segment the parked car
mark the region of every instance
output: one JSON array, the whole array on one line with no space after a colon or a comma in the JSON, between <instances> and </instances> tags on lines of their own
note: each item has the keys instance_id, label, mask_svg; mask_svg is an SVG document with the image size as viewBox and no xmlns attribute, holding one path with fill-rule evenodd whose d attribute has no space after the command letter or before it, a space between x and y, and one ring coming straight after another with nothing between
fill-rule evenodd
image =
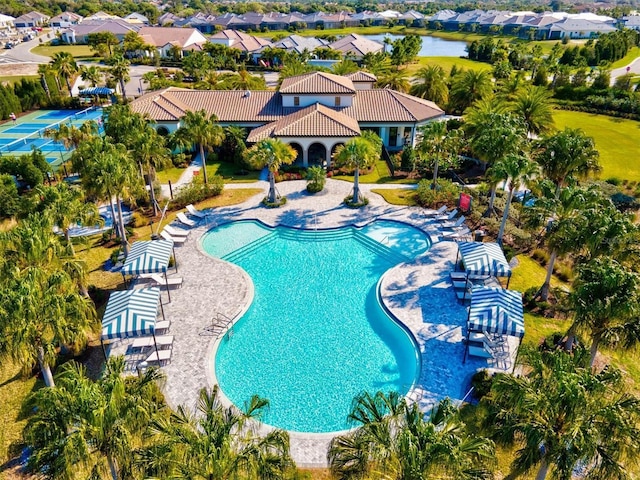
<instances>
[{"instance_id":1,"label":"parked car","mask_svg":"<svg viewBox=\"0 0 640 480\"><path fill-rule=\"evenodd\" d=\"M12 42L7 42L4 47L6 49L12 49L14 45L13 44Z\"/></svg>"}]
</instances>

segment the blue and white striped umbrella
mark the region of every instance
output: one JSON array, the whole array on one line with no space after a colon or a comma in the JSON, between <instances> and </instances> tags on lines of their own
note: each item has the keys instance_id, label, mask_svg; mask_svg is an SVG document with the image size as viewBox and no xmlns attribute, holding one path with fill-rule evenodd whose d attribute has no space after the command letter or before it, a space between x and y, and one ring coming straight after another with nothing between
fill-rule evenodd
<instances>
[{"instance_id":1,"label":"blue and white striped umbrella","mask_svg":"<svg viewBox=\"0 0 640 480\"><path fill-rule=\"evenodd\" d=\"M506 277L511 277L511 269L505 257L501 247L496 243L470 242L458 242L459 250L466 272L471 275L486 275Z\"/></svg>"},{"instance_id":2,"label":"blue and white striped umbrella","mask_svg":"<svg viewBox=\"0 0 640 480\"><path fill-rule=\"evenodd\" d=\"M104 95L106 96L115 94L115 90L110 88L104 87L90 87L79 91L80 96L81 95Z\"/></svg>"},{"instance_id":3,"label":"blue and white striped umbrella","mask_svg":"<svg viewBox=\"0 0 640 480\"><path fill-rule=\"evenodd\" d=\"M102 322L102 339L128 338L138 336L150 335L154 332L160 296L160 288L155 287L151 288L121 291L115 291L111 293Z\"/></svg>"},{"instance_id":4,"label":"blue and white striped umbrella","mask_svg":"<svg viewBox=\"0 0 640 480\"><path fill-rule=\"evenodd\" d=\"M479 286L474 286L472 290L468 324L469 331L484 331L491 333L520 337L524 337L524 322L522 296L520 292L498 288Z\"/></svg>"},{"instance_id":5,"label":"blue and white striped umbrella","mask_svg":"<svg viewBox=\"0 0 640 480\"><path fill-rule=\"evenodd\" d=\"M124 264L121 270L122 275L134 275L167 272L169 261L173 251L173 242L166 240L154 240L152 241L140 241L133 244Z\"/></svg>"}]
</instances>

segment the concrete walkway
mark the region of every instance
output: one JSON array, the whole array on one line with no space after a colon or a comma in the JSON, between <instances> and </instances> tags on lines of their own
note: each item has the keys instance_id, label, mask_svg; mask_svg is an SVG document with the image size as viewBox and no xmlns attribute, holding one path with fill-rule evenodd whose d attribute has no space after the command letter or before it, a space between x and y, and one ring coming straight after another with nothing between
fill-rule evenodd
<instances>
[{"instance_id":1,"label":"concrete walkway","mask_svg":"<svg viewBox=\"0 0 640 480\"><path fill-rule=\"evenodd\" d=\"M488 365L486 361L474 359L462 366L462 330L466 320L466 308L458 304L447 274L453 267L457 250L454 242L437 242L438 226L429 219L422 208L389 205L378 195L369 192L380 185L362 185L363 192L370 200L369 205L361 209L349 209L341 203L353 188L351 183L328 179L325 191L315 195L306 194L306 181L291 181L278 184L278 190L289 199L283 207L275 209L264 208L260 203L269 186L264 182L227 186L232 189L258 185L264 191L239 205L212 209L203 224L193 229L186 243L177 249L178 272L169 275L183 277L183 287L171 291L171 300L163 293L164 312L171 325L169 332L175 338L170 363L162 368L167 377L163 388L168 402L174 407L182 405L195 410L199 389L215 384L214 362L218 339L213 332L225 318L238 319L247 310L253 300L253 283L246 273L237 266L209 256L200 249L200 238L212 226L243 219L258 219L270 225L323 228L365 224L377 219L402 221L420 229L432 238L433 246L425 255L409 263L400 264L386 272L381 281L381 298L388 310L411 330L420 349L422 361L420 378L408 396L426 409L447 395L461 400L468 390L469 379L475 370L484 366L506 368L511 366ZM309 434L291 432L291 453L298 466L325 467L328 443L335 434ZM130 351L130 341L120 341L110 345L110 354L123 354ZM144 359L144 354L129 355L132 372L136 362ZM260 431L270 428L261 424Z\"/></svg>"}]
</instances>

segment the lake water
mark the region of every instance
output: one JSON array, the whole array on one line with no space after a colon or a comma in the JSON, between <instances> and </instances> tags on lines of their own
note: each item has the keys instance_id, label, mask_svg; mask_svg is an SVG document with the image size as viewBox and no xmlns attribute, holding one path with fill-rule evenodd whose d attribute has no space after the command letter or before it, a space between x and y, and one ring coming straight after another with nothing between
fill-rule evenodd
<instances>
[{"instance_id":1,"label":"lake water","mask_svg":"<svg viewBox=\"0 0 640 480\"><path fill-rule=\"evenodd\" d=\"M429 36L421 36L422 42L422 47L418 55L423 56L463 57L467 55L466 49L467 43L462 41L445 40L437 37ZM387 36L391 41L405 37L402 35L379 34L377 35L364 35L362 36L382 43Z\"/></svg>"}]
</instances>

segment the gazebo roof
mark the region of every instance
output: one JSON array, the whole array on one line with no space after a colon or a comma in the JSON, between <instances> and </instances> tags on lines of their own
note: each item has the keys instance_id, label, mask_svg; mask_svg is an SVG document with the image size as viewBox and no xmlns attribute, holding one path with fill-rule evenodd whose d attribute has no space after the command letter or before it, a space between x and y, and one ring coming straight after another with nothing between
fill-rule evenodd
<instances>
[{"instance_id":1,"label":"gazebo roof","mask_svg":"<svg viewBox=\"0 0 640 480\"><path fill-rule=\"evenodd\" d=\"M471 303L469 312L468 327L469 331L480 331L518 337L523 337L525 332L522 299L521 293L513 290L505 290L501 288L474 286L472 290Z\"/></svg>"},{"instance_id":2,"label":"gazebo roof","mask_svg":"<svg viewBox=\"0 0 640 480\"><path fill-rule=\"evenodd\" d=\"M124 264L121 270L122 275L134 275L167 272L169 261L173 251L173 242L166 240L153 240L151 241L140 241L133 244Z\"/></svg>"},{"instance_id":3,"label":"gazebo roof","mask_svg":"<svg viewBox=\"0 0 640 480\"><path fill-rule=\"evenodd\" d=\"M102 340L134 337L153 334L155 327L158 306L160 299L160 288L155 287L151 288L111 292L102 322L102 332L101 336Z\"/></svg>"},{"instance_id":4,"label":"gazebo roof","mask_svg":"<svg viewBox=\"0 0 640 480\"><path fill-rule=\"evenodd\" d=\"M511 277L511 268L505 257L501 247L496 243L470 242L458 242L459 252L466 272L471 275L487 275L505 277Z\"/></svg>"}]
</instances>

